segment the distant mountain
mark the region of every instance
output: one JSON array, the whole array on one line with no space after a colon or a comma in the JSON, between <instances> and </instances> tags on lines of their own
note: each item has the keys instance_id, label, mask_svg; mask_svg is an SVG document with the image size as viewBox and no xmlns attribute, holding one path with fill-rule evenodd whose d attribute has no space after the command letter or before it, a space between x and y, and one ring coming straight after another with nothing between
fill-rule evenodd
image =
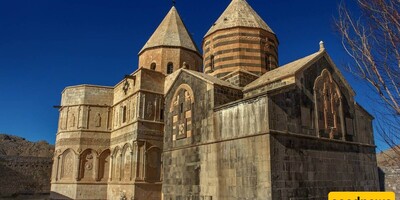
<instances>
[{"instance_id":1,"label":"distant mountain","mask_svg":"<svg viewBox=\"0 0 400 200\"><path fill-rule=\"evenodd\" d=\"M45 141L32 142L28 141L24 138L21 137L4 134L0 134L0 155L13 156L21 156L44 157L52 157L54 152L54 146L50 144Z\"/></svg>"},{"instance_id":2,"label":"distant mountain","mask_svg":"<svg viewBox=\"0 0 400 200\"><path fill-rule=\"evenodd\" d=\"M385 167L394 167L392 166L400 167L400 144L399 146L389 149L377 154L377 158L378 166Z\"/></svg>"}]
</instances>

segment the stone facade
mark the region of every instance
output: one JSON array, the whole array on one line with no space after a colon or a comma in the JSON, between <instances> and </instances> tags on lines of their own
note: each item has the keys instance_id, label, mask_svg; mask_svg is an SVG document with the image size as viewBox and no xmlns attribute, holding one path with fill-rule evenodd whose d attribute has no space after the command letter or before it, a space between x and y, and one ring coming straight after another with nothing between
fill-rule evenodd
<instances>
[{"instance_id":1,"label":"stone facade","mask_svg":"<svg viewBox=\"0 0 400 200\"><path fill-rule=\"evenodd\" d=\"M202 58L175 8L173 7L139 54L139 69L113 87L84 85L69 87L63 90L52 177L52 197L60 199L163 199L167 200L192 199L325 199L330 191L378 190L378 174L372 128L373 117L354 101L355 94L330 58L322 43L318 52L278 68L278 41L274 33L245 0L233 0L203 39L204 67L201 62Z\"/></svg>"}]
</instances>

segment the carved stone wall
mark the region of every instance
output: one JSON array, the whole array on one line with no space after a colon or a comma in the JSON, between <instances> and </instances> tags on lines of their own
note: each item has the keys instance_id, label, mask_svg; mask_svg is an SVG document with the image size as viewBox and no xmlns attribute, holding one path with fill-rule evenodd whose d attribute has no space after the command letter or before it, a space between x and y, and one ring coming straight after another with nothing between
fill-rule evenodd
<instances>
[{"instance_id":1,"label":"carved stone wall","mask_svg":"<svg viewBox=\"0 0 400 200\"><path fill-rule=\"evenodd\" d=\"M327 196L330 191L378 191L379 187L374 146L361 146L353 144L339 143L334 143L328 140L304 138L280 134L271 136L270 150L271 154L271 171L272 199L289 199L293 198L298 199L327 199Z\"/></svg>"}]
</instances>

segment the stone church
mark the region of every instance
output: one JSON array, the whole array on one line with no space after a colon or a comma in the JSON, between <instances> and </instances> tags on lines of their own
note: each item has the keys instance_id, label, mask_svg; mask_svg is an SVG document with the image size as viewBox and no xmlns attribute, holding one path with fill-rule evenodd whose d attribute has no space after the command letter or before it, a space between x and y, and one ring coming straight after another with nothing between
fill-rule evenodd
<instances>
[{"instance_id":1,"label":"stone church","mask_svg":"<svg viewBox=\"0 0 400 200\"><path fill-rule=\"evenodd\" d=\"M62 95L51 184L52 199L167 200L192 200L271 199L275 200L326 199L329 191L365 191L378 190L378 177L372 126L373 117L354 101L355 93L334 63L321 42L316 52L282 66L278 62L278 37L273 31L245 0L232 0L227 8L207 32L202 43L203 54L193 41L176 8L172 8L139 53L139 68L114 86L78 85L65 88Z\"/></svg>"}]
</instances>

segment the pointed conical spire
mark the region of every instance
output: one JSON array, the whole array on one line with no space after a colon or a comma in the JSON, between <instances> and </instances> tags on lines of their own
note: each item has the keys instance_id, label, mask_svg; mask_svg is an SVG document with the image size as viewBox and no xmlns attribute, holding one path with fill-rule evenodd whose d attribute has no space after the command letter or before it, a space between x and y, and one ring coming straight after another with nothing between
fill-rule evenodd
<instances>
[{"instance_id":1,"label":"pointed conical spire","mask_svg":"<svg viewBox=\"0 0 400 200\"><path fill-rule=\"evenodd\" d=\"M149 48L164 46L181 47L197 52L199 52L197 47L188 32L174 5L153 34L150 38L146 43L139 53L140 54L145 50Z\"/></svg>"},{"instance_id":2,"label":"pointed conical spire","mask_svg":"<svg viewBox=\"0 0 400 200\"><path fill-rule=\"evenodd\" d=\"M247 27L258 28L263 29L272 33L274 32L272 30L265 22L253 9L245 0L233 0L230 4L219 18L209 30L206 34L205 37L216 31L229 28L236 27Z\"/></svg>"}]
</instances>

